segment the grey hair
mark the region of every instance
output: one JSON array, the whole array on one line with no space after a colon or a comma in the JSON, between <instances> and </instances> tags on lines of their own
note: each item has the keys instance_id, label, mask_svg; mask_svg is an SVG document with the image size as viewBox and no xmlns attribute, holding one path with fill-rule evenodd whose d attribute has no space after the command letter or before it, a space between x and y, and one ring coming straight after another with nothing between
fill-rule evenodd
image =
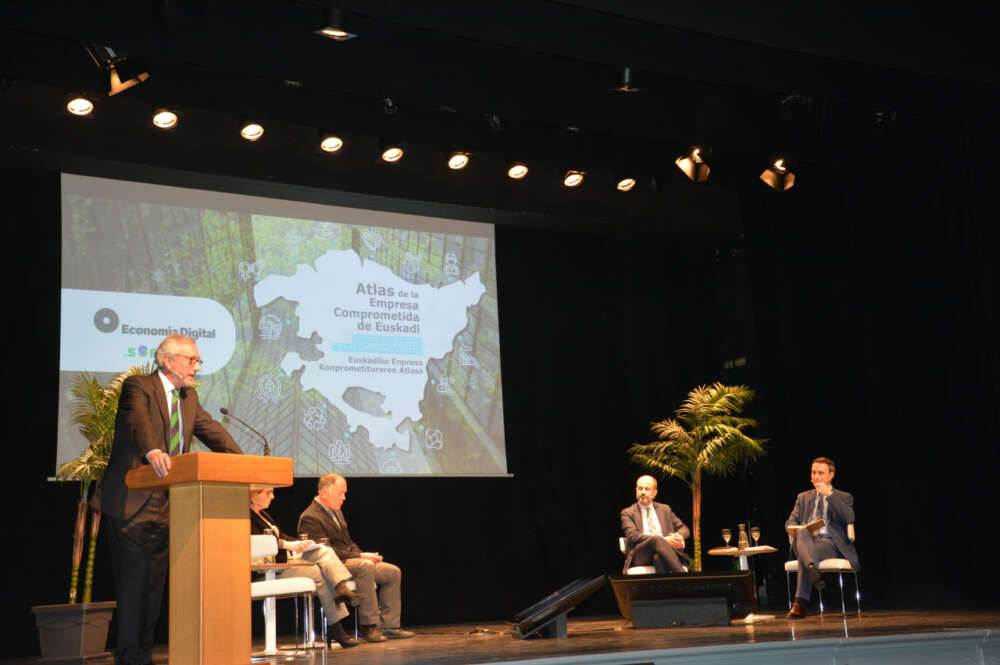
<instances>
[{"instance_id":1,"label":"grey hair","mask_svg":"<svg viewBox=\"0 0 1000 665\"><path fill-rule=\"evenodd\" d=\"M157 366L163 367L163 361L165 357L177 355L181 346L191 344L196 344L195 340L191 337L174 333L169 335L160 343L155 352L155 362Z\"/></svg>"}]
</instances>

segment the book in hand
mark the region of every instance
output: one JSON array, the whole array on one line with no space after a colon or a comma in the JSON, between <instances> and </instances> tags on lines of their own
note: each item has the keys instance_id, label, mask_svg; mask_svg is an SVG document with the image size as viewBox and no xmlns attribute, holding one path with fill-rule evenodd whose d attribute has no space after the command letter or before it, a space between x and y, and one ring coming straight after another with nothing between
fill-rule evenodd
<instances>
[{"instance_id":1,"label":"book in hand","mask_svg":"<svg viewBox=\"0 0 1000 665\"><path fill-rule=\"evenodd\" d=\"M821 518L803 525L787 525L786 530L790 535L794 535L798 531L802 529L808 529L810 533L815 534L825 526L825 521Z\"/></svg>"}]
</instances>

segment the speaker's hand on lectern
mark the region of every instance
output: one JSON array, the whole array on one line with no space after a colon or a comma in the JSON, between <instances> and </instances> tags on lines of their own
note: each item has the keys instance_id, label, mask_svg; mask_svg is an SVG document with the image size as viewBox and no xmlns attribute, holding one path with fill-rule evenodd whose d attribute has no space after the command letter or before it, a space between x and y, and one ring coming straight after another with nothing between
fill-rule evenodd
<instances>
[{"instance_id":1,"label":"speaker's hand on lectern","mask_svg":"<svg viewBox=\"0 0 1000 665\"><path fill-rule=\"evenodd\" d=\"M147 455L147 459L157 476L164 479L168 474L171 467L171 458L168 454L161 450L153 450Z\"/></svg>"}]
</instances>

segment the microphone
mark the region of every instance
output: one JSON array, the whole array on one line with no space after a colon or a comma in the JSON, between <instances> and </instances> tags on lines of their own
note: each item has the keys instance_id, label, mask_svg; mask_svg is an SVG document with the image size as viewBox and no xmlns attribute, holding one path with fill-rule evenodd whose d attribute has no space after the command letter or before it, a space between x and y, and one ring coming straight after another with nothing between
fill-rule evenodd
<instances>
[{"instance_id":1,"label":"microphone","mask_svg":"<svg viewBox=\"0 0 1000 665\"><path fill-rule=\"evenodd\" d=\"M231 413L227 408L223 407L219 409L221 413L233 419L242 424L248 429L262 439L264 447L263 456L270 456L271 452L266 438L259 432L244 421Z\"/></svg>"}]
</instances>

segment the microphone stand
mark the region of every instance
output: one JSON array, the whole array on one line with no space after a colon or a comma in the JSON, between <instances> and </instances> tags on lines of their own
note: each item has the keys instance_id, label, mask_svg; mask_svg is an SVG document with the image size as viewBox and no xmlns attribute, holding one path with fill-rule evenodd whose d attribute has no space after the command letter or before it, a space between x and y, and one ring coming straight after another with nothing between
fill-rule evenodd
<instances>
[{"instance_id":1,"label":"microphone stand","mask_svg":"<svg viewBox=\"0 0 1000 665\"><path fill-rule=\"evenodd\" d=\"M243 425L252 432L262 439L264 448L263 453L264 456L270 456L271 452L266 438L259 432L247 423L238 417L233 415L227 408L223 407L219 409L222 414L235 420Z\"/></svg>"}]
</instances>

